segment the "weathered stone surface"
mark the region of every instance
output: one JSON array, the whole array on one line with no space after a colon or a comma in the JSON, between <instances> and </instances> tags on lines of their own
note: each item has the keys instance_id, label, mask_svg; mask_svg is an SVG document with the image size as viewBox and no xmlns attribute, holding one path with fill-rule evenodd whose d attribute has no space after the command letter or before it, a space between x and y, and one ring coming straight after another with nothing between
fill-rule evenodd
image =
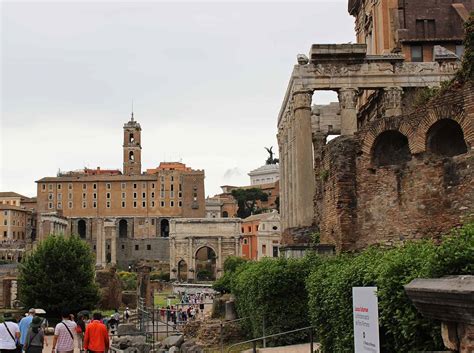
<instances>
[{"instance_id":1,"label":"weathered stone surface","mask_svg":"<svg viewBox=\"0 0 474 353\"><path fill-rule=\"evenodd\" d=\"M172 346L168 351L168 353L178 353L180 352L180 348L175 346Z\"/></svg>"},{"instance_id":2,"label":"weathered stone surface","mask_svg":"<svg viewBox=\"0 0 474 353\"><path fill-rule=\"evenodd\" d=\"M99 306L103 309L115 309L120 307L122 302L122 284L119 277L116 273L116 269L113 267L108 269L100 270L96 270L96 283L100 286L101 300Z\"/></svg>"},{"instance_id":3,"label":"weathered stone surface","mask_svg":"<svg viewBox=\"0 0 474 353\"><path fill-rule=\"evenodd\" d=\"M171 348L169 347L175 346L180 347L184 341L184 336L182 335L173 335L175 336L170 336L166 338L162 341L163 346L166 348Z\"/></svg>"},{"instance_id":4,"label":"weathered stone surface","mask_svg":"<svg viewBox=\"0 0 474 353\"><path fill-rule=\"evenodd\" d=\"M118 327L117 332L118 336L127 335L139 332L135 325L133 324L120 324Z\"/></svg>"},{"instance_id":5,"label":"weathered stone surface","mask_svg":"<svg viewBox=\"0 0 474 353\"><path fill-rule=\"evenodd\" d=\"M236 319L237 317L236 309L234 300L230 300L225 303L225 320L231 321Z\"/></svg>"}]
</instances>

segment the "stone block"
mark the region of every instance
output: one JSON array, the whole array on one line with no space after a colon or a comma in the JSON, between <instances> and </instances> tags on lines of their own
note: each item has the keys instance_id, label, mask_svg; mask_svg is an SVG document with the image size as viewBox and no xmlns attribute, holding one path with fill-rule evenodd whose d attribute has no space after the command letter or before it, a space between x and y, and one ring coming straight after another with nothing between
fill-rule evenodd
<instances>
[{"instance_id":1,"label":"stone block","mask_svg":"<svg viewBox=\"0 0 474 353\"><path fill-rule=\"evenodd\" d=\"M175 346L179 347L183 344L184 340L184 336L182 335L173 335L175 336L170 336L166 338L162 341L162 345L166 348L169 348Z\"/></svg>"}]
</instances>

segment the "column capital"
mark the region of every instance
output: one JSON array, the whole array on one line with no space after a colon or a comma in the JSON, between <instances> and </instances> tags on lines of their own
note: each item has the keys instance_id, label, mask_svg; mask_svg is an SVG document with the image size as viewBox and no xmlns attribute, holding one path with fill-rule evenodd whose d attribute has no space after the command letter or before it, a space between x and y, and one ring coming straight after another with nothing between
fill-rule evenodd
<instances>
[{"instance_id":1,"label":"column capital","mask_svg":"<svg viewBox=\"0 0 474 353\"><path fill-rule=\"evenodd\" d=\"M294 112L300 109L304 109L311 110L312 99L313 91L311 90L300 90L293 92L293 110Z\"/></svg>"},{"instance_id":2,"label":"column capital","mask_svg":"<svg viewBox=\"0 0 474 353\"><path fill-rule=\"evenodd\" d=\"M401 108L403 92L403 88L401 87L394 86L392 87L385 87L383 90L383 95L384 105L385 109L397 109Z\"/></svg>"},{"instance_id":3,"label":"column capital","mask_svg":"<svg viewBox=\"0 0 474 353\"><path fill-rule=\"evenodd\" d=\"M338 92L339 104L340 102L341 109L355 109L357 104L357 97L359 92L358 88L341 88Z\"/></svg>"}]
</instances>

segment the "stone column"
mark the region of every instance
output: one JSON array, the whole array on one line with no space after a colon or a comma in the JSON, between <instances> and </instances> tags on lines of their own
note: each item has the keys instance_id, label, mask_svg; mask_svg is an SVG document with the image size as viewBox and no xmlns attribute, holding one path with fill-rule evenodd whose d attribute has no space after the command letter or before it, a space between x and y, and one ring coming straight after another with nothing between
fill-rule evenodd
<instances>
[{"instance_id":1,"label":"stone column","mask_svg":"<svg viewBox=\"0 0 474 353\"><path fill-rule=\"evenodd\" d=\"M111 263L112 265L116 265L117 263L117 240L116 227L114 226L112 227L110 227L111 233Z\"/></svg>"},{"instance_id":2,"label":"stone column","mask_svg":"<svg viewBox=\"0 0 474 353\"><path fill-rule=\"evenodd\" d=\"M11 228L12 224L12 218L11 220L12 211L8 210L8 216L7 220L8 224L7 229L7 237L8 239L12 239L12 232Z\"/></svg>"},{"instance_id":3,"label":"stone column","mask_svg":"<svg viewBox=\"0 0 474 353\"><path fill-rule=\"evenodd\" d=\"M97 222L96 241L96 266L102 266L101 251L102 253L102 240L101 238L102 236L99 224L100 224L99 219Z\"/></svg>"},{"instance_id":4,"label":"stone column","mask_svg":"<svg viewBox=\"0 0 474 353\"><path fill-rule=\"evenodd\" d=\"M311 122L311 113L312 91L298 91L293 94L294 102L294 128L296 157L295 160L296 164L295 169L296 173L295 188L297 197L295 207L297 209L296 218L296 225L299 227L310 226L313 221L314 172L313 167L312 129Z\"/></svg>"},{"instance_id":5,"label":"stone column","mask_svg":"<svg viewBox=\"0 0 474 353\"><path fill-rule=\"evenodd\" d=\"M288 199L287 203L288 207L288 227L290 228L295 226L295 216L297 211L294 206L295 204L295 181L296 177L295 166L295 146L294 131L293 122L294 118L292 114L290 116L288 132L288 180L287 178L288 186L288 193L287 191Z\"/></svg>"},{"instance_id":6,"label":"stone column","mask_svg":"<svg viewBox=\"0 0 474 353\"><path fill-rule=\"evenodd\" d=\"M323 184L325 181L326 176L326 172L322 163L324 146L326 145L326 134L322 132L315 132L312 136L313 143L314 157L315 188L314 203L314 224L320 224L321 218L321 206L323 190Z\"/></svg>"},{"instance_id":7,"label":"stone column","mask_svg":"<svg viewBox=\"0 0 474 353\"><path fill-rule=\"evenodd\" d=\"M219 236L218 239L218 252L217 257L218 255L218 261L217 265L220 270L223 270L222 265L223 265L222 258L222 237Z\"/></svg>"},{"instance_id":8,"label":"stone column","mask_svg":"<svg viewBox=\"0 0 474 353\"><path fill-rule=\"evenodd\" d=\"M383 98L384 112L385 110L384 117L402 116L402 103L403 89L400 87L385 87L383 93Z\"/></svg>"},{"instance_id":9,"label":"stone column","mask_svg":"<svg viewBox=\"0 0 474 353\"><path fill-rule=\"evenodd\" d=\"M191 236L189 236L188 239L188 282L189 280L193 281L195 277L196 269L194 268L193 259L194 258L193 253L193 240ZM194 272L190 272L189 270L193 268Z\"/></svg>"},{"instance_id":10,"label":"stone column","mask_svg":"<svg viewBox=\"0 0 474 353\"><path fill-rule=\"evenodd\" d=\"M240 255L239 246L239 236L235 236L235 256L239 256Z\"/></svg>"},{"instance_id":11,"label":"stone column","mask_svg":"<svg viewBox=\"0 0 474 353\"><path fill-rule=\"evenodd\" d=\"M356 109L357 101L358 89L354 88L344 88L339 90L338 94L341 111L341 135L353 135L358 130L357 123L357 107Z\"/></svg>"}]
</instances>

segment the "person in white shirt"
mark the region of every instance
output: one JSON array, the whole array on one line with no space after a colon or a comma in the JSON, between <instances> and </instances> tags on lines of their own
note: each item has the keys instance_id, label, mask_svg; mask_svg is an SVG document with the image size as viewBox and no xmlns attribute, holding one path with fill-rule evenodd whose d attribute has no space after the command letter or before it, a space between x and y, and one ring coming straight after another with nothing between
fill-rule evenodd
<instances>
[{"instance_id":1,"label":"person in white shirt","mask_svg":"<svg viewBox=\"0 0 474 353\"><path fill-rule=\"evenodd\" d=\"M64 310L62 314L62 322L58 323L55 328L53 342L52 352L63 353L73 353L74 349L74 338L76 334L76 328L77 324L73 321L70 320L71 316L69 311Z\"/></svg>"},{"instance_id":2,"label":"person in white shirt","mask_svg":"<svg viewBox=\"0 0 474 353\"><path fill-rule=\"evenodd\" d=\"M0 325L0 351L3 353L17 353L17 342L19 342L20 333L19 326L14 322L13 322L11 317L5 317L5 322Z\"/></svg>"}]
</instances>

